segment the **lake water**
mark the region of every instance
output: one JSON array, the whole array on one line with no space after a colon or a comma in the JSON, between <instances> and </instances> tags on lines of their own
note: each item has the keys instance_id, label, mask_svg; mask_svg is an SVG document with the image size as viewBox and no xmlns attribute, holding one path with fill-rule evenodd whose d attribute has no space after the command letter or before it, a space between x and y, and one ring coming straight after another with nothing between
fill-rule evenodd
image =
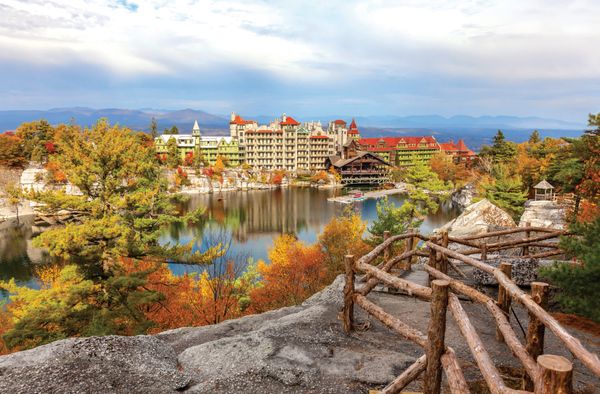
<instances>
[{"instance_id":1,"label":"lake water","mask_svg":"<svg viewBox=\"0 0 600 394\"><path fill-rule=\"evenodd\" d=\"M196 239L205 239L199 249L206 249L208 243L222 235L231 240L231 251L233 256L245 256L267 260L268 249L272 246L274 238L284 233L294 234L300 239L308 243L314 243L325 225L333 216L341 214L345 208L349 206L361 215L363 219L369 222L376 218L376 200L371 199L349 205L328 202L326 198L340 194L340 190L319 190L311 188L291 188L274 190L235 192L225 192L221 194L213 194L191 195L188 201L179 204L179 208L184 211L201 207L206 207L206 220L200 225L175 225L168 229L161 238L161 242L174 242L187 243ZM13 278L20 283L35 287L34 274L34 267L38 264L51 261L46 252L31 246L33 218L29 217L21 220L20 226L5 222L0 225L0 280L7 280ZM457 216L459 212L448 204L442 204L438 212L429 216L421 226L421 232L428 233ZM200 271L201 267L177 264L170 264L172 271L177 274L193 271ZM388 197L396 204L402 204L404 198L400 195Z\"/></svg>"}]
</instances>

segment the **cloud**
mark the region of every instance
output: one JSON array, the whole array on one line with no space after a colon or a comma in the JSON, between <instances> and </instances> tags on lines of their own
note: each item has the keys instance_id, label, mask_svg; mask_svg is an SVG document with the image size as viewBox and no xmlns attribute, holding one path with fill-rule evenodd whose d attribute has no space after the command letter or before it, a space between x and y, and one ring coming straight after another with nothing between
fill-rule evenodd
<instances>
[{"instance_id":1,"label":"cloud","mask_svg":"<svg viewBox=\"0 0 600 394\"><path fill-rule=\"evenodd\" d=\"M103 80L106 92L122 90L135 85L135 92L147 91L146 100L176 103L184 101L183 96L190 96L190 102L209 103L208 94L214 95L215 108L224 108L228 104L256 109L267 100L277 100L308 109L312 99L314 112L318 106L397 111L442 112L464 102L464 111L498 111L497 104L507 112L526 104L540 111L550 99L542 95L570 94L576 107L564 112L569 116L579 116L598 97L581 86L600 81L600 53L594 49L600 41L596 17L600 11L600 4L592 0L569 1L565 0L459 0L448 2L413 0L392 1L378 0L284 1L148 0L140 3L127 0L28 0L0 0L0 66L42 71L52 80L68 82L73 74L82 86L95 86L93 81ZM0 84L14 80L14 75L0 76ZM526 99L519 87L535 89ZM193 87L209 88L207 92L192 92ZM0 104L8 105L8 99L0 93ZM24 71L20 73L26 86L28 77ZM519 106L514 103L515 95L522 100ZM518 90L509 93L507 85ZM479 102L471 101L476 92ZM159 105L148 101L147 106Z\"/></svg>"}]
</instances>

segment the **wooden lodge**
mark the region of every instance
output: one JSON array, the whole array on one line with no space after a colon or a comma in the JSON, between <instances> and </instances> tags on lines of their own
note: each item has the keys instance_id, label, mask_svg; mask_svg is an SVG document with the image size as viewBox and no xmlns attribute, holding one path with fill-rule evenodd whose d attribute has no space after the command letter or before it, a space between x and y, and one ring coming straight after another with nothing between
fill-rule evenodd
<instances>
[{"instance_id":1,"label":"wooden lodge","mask_svg":"<svg viewBox=\"0 0 600 394\"><path fill-rule=\"evenodd\" d=\"M389 172L390 164L375 154L370 152L360 150L360 146L355 140L351 140L347 144L343 146L342 156L331 156L326 159L326 169L328 170L333 167L341 176L341 182L346 185L355 184L381 184L389 182Z\"/></svg>"}]
</instances>

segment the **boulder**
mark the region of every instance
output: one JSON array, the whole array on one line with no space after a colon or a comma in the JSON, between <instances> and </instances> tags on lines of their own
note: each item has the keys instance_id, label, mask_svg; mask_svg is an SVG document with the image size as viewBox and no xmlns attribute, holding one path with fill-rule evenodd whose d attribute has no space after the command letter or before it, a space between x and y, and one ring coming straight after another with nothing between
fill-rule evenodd
<instances>
[{"instance_id":1,"label":"boulder","mask_svg":"<svg viewBox=\"0 0 600 394\"><path fill-rule=\"evenodd\" d=\"M190 377L178 369L177 356L173 348L156 337L148 336L123 337L117 336L106 336L104 337L74 338L54 342L37 348L0 357L0 392L7 393L159 393L176 392L186 387L190 381Z\"/></svg>"},{"instance_id":2,"label":"boulder","mask_svg":"<svg viewBox=\"0 0 600 394\"><path fill-rule=\"evenodd\" d=\"M473 203L472 201L476 194L475 186L471 184L468 184L463 187L455 191L451 196L451 201L454 206L460 209L464 209Z\"/></svg>"},{"instance_id":3,"label":"boulder","mask_svg":"<svg viewBox=\"0 0 600 394\"><path fill-rule=\"evenodd\" d=\"M537 280L537 276L539 265L539 260L535 259L521 258L504 258L492 259L485 260L487 264L497 268L501 262L506 262L512 264L511 275L512 280L518 285L530 285L532 282ZM478 269L473 269L473 278L476 283L483 285L496 285L498 284L496 280L493 276Z\"/></svg>"},{"instance_id":4,"label":"boulder","mask_svg":"<svg viewBox=\"0 0 600 394\"><path fill-rule=\"evenodd\" d=\"M566 224L565 217L566 211L565 207L553 201L540 201L530 200L525 203L525 209L519 221L519 227L526 227L528 222L535 227L541 227L561 230L566 228Z\"/></svg>"},{"instance_id":5,"label":"boulder","mask_svg":"<svg viewBox=\"0 0 600 394\"><path fill-rule=\"evenodd\" d=\"M448 231L451 236L469 236L482 234L500 229L512 228L516 227L516 224L510 215L486 199L485 199L470 205L457 217L440 228L435 231L438 232Z\"/></svg>"}]
</instances>

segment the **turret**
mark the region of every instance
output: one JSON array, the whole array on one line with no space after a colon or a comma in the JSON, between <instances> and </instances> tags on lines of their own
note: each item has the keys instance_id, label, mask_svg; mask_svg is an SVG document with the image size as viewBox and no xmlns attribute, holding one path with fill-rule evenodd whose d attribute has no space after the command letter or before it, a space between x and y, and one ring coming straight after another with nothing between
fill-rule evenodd
<instances>
[{"instance_id":1,"label":"turret","mask_svg":"<svg viewBox=\"0 0 600 394\"><path fill-rule=\"evenodd\" d=\"M197 120L195 120L194 125L192 131L192 135L194 139L194 142L195 146L200 146L200 142L201 136L200 128L198 124Z\"/></svg>"}]
</instances>

